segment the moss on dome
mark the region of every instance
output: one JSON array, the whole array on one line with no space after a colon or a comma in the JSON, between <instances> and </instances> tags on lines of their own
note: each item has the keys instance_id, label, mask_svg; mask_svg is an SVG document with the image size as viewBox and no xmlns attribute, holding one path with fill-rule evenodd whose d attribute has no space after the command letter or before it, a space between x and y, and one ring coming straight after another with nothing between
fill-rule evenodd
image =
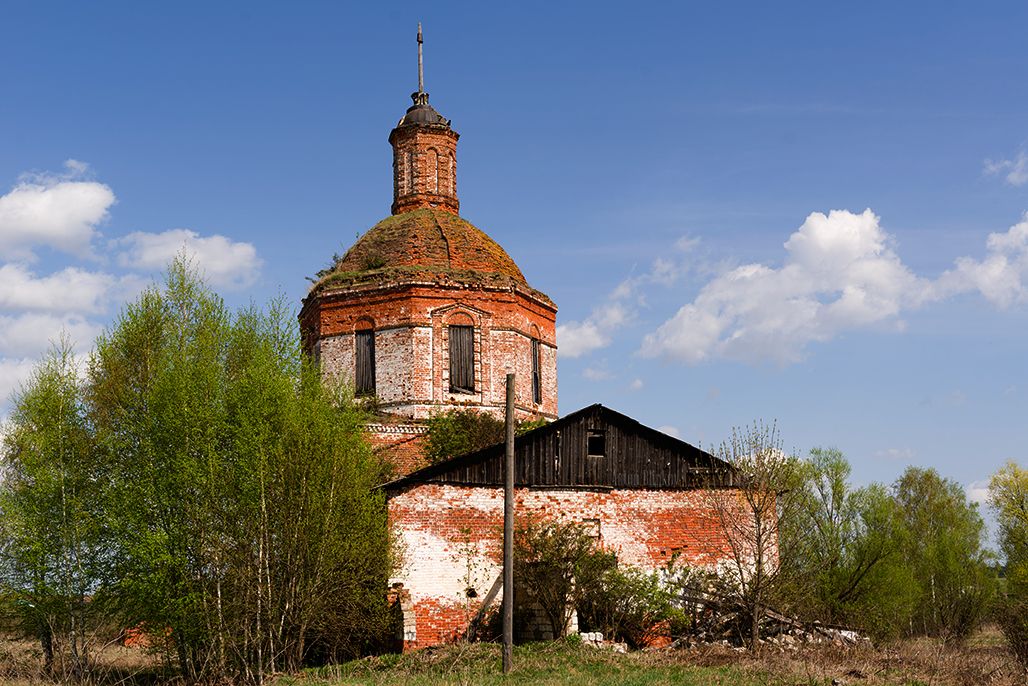
<instances>
[{"instance_id":1,"label":"moss on dome","mask_svg":"<svg viewBox=\"0 0 1028 686\"><path fill-rule=\"evenodd\" d=\"M407 282L509 289L518 288L549 301L545 295L531 288L519 268L502 247L482 231L460 217L444 210L425 208L388 217L367 231L347 252L332 271L322 277L312 288L312 292L335 288Z\"/></svg>"}]
</instances>

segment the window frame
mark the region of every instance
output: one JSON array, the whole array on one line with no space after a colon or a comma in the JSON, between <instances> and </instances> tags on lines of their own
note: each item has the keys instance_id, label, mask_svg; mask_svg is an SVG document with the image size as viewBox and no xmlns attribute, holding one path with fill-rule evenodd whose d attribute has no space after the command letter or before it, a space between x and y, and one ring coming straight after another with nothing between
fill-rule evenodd
<instances>
[{"instance_id":1,"label":"window frame","mask_svg":"<svg viewBox=\"0 0 1028 686\"><path fill-rule=\"evenodd\" d=\"M451 393L470 394L476 394L475 373L474 365L475 359L475 326L467 324L449 324L448 329L449 376L449 389Z\"/></svg>"},{"instance_id":2,"label":"window frame","mask_svg":"<svg viewBox=\"0 0 1028 686\"><path fill-rule=\"evenodd\" d=\"M374 396L377 392L377 379L375 339L375 329L362 329L354 332L354 392L356 396ZM362 360L364 364L364 368L369 369L369 374L362 374Z\"/></svg>"},{"instance_id":3,"label":"window frame","mask_svg":"<svg viewBox=\"0 0 1028 686\"><path fill-rule=\"evenodd\" d=\"M533 403L537 405L542 404L541 367L541 344L538 338L533 338L531 343L532 381L532 393Z\"/></svg>"}]
</instances>

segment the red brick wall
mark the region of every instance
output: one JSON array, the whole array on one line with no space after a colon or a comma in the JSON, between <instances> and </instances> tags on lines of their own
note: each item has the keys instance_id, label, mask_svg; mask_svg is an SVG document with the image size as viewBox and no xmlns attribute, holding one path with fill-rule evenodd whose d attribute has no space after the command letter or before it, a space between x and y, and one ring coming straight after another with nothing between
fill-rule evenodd
<instances>
[{"instance_id":1,"label":"red brick wall","mask_svg":"<svg viewBox=\"0 0 1028 686\"><path fill-rule=\"evenodd\" d=\"M390 137L394 153L394 199L391 213L398 214L423 207L435 207L458 214L459 206L456 185L456 146L459 135L448 128L403 127L395 129Z\"/></svg>"},{"instance_id":2,"label":"red brick wall","mask_svg":"<svg viewBox=\"0 0 1028 686\"><path fill-rule=\"evenodd\" d=\"M426 484L393 495L389 501L389 519L399 544L402 561L393 580L409 592L416 620L415 646L420 647L445 642L462 633L500 571L499 554L502 537L502 489ZM622 562L649 570L665 566L676 553L679 561L692 565L715 566L727 560L727 541L704 491L537 489L516 490L516 516L560 517L575 521L598 520L601 544L618 552ZM474 588L478 598L467 599L467 587Z\"/></svg>"},{"instance_id":3,"label":"red brick wall","mask_svg":"<svg viewBox=\"0 0 1028 686\"><path fill-rule=\"evenodd\" d=\"M424 452L427 430L426 426L415 424L368 424L366 428L373 451L394 466L397 476L405 475L426 465Z\"/></svg>"}]
</instances>

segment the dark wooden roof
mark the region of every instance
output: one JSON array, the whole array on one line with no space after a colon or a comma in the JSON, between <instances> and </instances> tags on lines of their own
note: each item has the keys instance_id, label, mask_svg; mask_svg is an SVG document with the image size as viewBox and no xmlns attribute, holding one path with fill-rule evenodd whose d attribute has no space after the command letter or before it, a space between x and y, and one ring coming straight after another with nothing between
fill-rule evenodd
<instances>
[{"instance_id":1,"label":"dark wooden roof","mask_svg":"<svg viewBox=\"0 0 1028 686\"><path fill-rule=\"evenodd\" d=\"M690 489L711 485L730 486L736 473L729 464L690 444L646 426L631 418L596 403L516 438L515 445L515 485L521 487L550 487L636 489ZM503 484L504 443L500 443L481 450L426 467L384 485L387 495L421 484L432 483L497 487ZM593 436L592 452L590 456L590 436Z\"/></svg>"}]
</instances>

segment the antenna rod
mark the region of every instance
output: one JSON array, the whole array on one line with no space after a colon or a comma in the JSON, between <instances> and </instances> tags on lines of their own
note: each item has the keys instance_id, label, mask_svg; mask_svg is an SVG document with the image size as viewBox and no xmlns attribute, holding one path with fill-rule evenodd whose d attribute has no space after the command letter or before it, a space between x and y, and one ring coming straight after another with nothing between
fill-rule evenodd
<instances>
[{"instance_id":1,"label":"antenna rod","mask_svg":"<svg viewBox=\"0 0 1028 686\"><path fill-rule=\"evenodd\" d=\"M423 39L421 23L419 21L418 26L417 38L418 48L418 93L424 92L423 61Z\"/></svg>"}]
</instances>

